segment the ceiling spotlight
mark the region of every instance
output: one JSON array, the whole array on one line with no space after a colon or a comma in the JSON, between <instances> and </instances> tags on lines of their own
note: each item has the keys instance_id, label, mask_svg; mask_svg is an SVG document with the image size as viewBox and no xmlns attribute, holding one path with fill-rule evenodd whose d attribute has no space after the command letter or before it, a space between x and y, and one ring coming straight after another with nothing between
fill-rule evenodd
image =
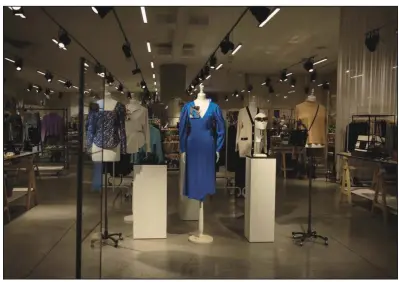
<instances>
[{"instance_id":1,"label":"ceiling spotlight","mask_svg":"<svg viewBox=\"0 0 399 282\"><path fill-rule=\"evenodd\" d=\"M204 68L204 75L205 77L209 75L210 73L210 68L207 64Z\"/></svg>"},{"instance_id":2,"label":"ceiling spotlight","mask_svg":"<svg viewBox=\"0 0 399 282\"><path fill-rule=\"evenodd\" d=\"M269 90L268 88L270 94L273 94L274 92L274 88L271 86L269 86Z\"/></svg>"},{"instance_id":3,"label":"ceiling spotlight","mask_svg":"<svg viewBox=\"0 0 399 282\"><path fill-rule=\"evenodd\" d=\"M101 77L105 77L105 73L103 67L98 63L95 67L94 69L95 73Z\"/></svg>"},{"instance_id":4,"label":"ceiling spotlight","mask_svg":"<svg viewBox=\"0 0 399 282\"><path fill-rule=\"evenodd\" d=\"M71 42L71 40L68 35L66 31L62 29L60 29L58 37L58 41L57 43L59 48L64 50L68 50L66 48ZM56 44L56 40L53 39L53 40Z\"/></svg>"},{"instance_id":5,"label":"ceiling spotlight","mask_svg":"<svg viewBox=\"0 0 399 282\"><path fill-rule=\"evenodd\" d=\"M45 92L43 92L47 95L50 95L51 92L49 88L46 88Z\"/></svg>"},{"instance_id":6,"label":"ceiling spotlight","mask_svg":"<svg viewBox=\"0 0 399 282\"><path fill-rule=\"evenodd\" d=\"M285 69L281 71L280 80L280 82L284 82L288 80L287 74L287 70Z\"/></svg>"},{"instance_id":7,"label":"ceiling spotlight","mask_svg":"<svg viewBox=\"0 0 399 282\"><path fill-rule=\"evenodd\" d=\"M141 69L140 68L139 69L137 65L136 67L133 71L132 69L132 74L135 75L141 73Z\"/></svg>"},{"instance_id":8,"label":"ceiling spotlight","mask_svg":"<svg viewBox=\"0 0 399 282\"><path fill-rule=\"evenodd\" d=\"M241 93L245 92L245 89L244 89L240 91L242 92Z\"/></svg>"},{"instance_id":9,"label":"ceiling spotlight","mask_svg":"<svg viewBox=\"0 0 399 282\"><path fill-rule=\"evenodd\" d=\"M140 87L143 89L147 89L145 88L147 87L145 82L143 79L140 83Z\"/></svg>"},{"instance_id":10,"label":"ceiling spotlight","mask_svg":"<svg viewBox=\"0 0 399 282\"><path fill-rule=\"evenodd\" d=\"M317 76L316 72L312 72L310 76L311 81L314 82L316 81Z\"/></svg>"},{"instance_id":11,"label":"ceiling spotlight","mask_svg":"<svg viewBox=\"0 0 399 282\"><path fill-rule=\"evenodd\" d=\"M374 52L376 49L378 45L380 37L378 28L375 30L371 31L366 34L365 44L367 48L370 52Z\"/></svg>"},{"instance_id":12,"label":"ceiling spotlight","mask_svg":"<svg viewBox=\"0 0 399 282\"><path fill-rule=\"evenodd\" d=\"M263 83L261 85L263 86L266 85L264 86L269 87L271 83L271 80L268 76Z\"/></svg>"},{"instance_id":13,"label":"ceiling spotlight","mask_svg":"<svg viewBox=\"0 0 399 282\"><path fill-rule=\"evenodd\" d=\"M295 87L296 83L296 79L293 77L292 76L290 83L291 87Z\"/></svg>"},{"instance_id":14,"label":"ceiling spotlight","mask_svg":"<svg viewBox=\"0 0 399 282\"><path fill-rule=\"evenodd\" d=\"M234 90L234 95L235 97L239 97L239 94L237 90L235 92Z\"/></svg>"},{"instance_id":15,"label":"ceiling spotlight","mask_svg":"<svg viewBox=\"0 0 399 282\"><path fill-rule=\"evenodd\" d=\"M209 61L210 65L211 70L212 69L215 69L216 67L217 61L217 57L216 59L215 55L212 55Z\"/></svg>"},{"instance_id":16,"label":"ceiling spotlight","mask_svg":"<svg viewBox=\"0 0 399 282\"><path fill-rule=\"evenodd\" d=\"M14 15L21 18L25 19L26 17L25 15L22 7L10 7L10 8L13 12Z\"/></svg>"},{"instance_id":17,"label":"ceiling spotlight","mask_svg":"<svg viewBox=\"0 0 399 282\"><path fill-rule=\"evenodd\" d=\"M234 50L234 45L229 39L229 35L227 35L220 44L219 46L221 50L221 51L225 56L229 51Z\"/></svg>"},{"instance_id":18,"label":"ceiling spotlight","mask_svg":"<svg viewBox=\"0 0 399 282\"><path fill-rule=\"evenodd\" d=\"M68 80L67 80L64 85L65 85L65 87L69 89L70 88L72 87L72 82Z\"/></svg>"},{"instance_id":19,"label":"ceiling spotlight","mask_svg":"<svg viewBox=\"0 0 399 282\"><path fill-rule=\"evenodd\" d=\"M224 65L222 63L220 64L216 67L216 70L218 70Z\"/></svg>"},{"instance_id":20,"label":"ceiling spotlight","mask_svg":"<svg viewBox=\"0 0 399 282\"><path fill-rule=\"evenodd\" d=\"M201 70L199 75L198 78L200 81L204 80L205 79L205 75L203 70Z\"/></svg>"},{"instance_id":21,"label":"ceiling spotlight","mask_svg":"<svg viewBox=\"0 0 399 282\"><path fill-rule=\"evenodd\" d=\"M23 64L22 59L17 59L15 62L15 66L17 71L21 71L23 67Z\"/></svg>"},{"instance_id":22,"label":"ceiling spotlight","mask_svg":"<svg viewBox=\"0 0 399 282\"><path fill-rule=\"evenodd\" d=\"M39 85L37 88L36 86L36 92L39 93L43 90L42 89Z\"/></svg>"},{"instance_id":23,"label":"ceiling spotlight","mask_svg":"<svg viewBox=\"0 0 399 282\"><path fill-rule=\"evenodd\" d=\"M252 85L248 85L247 90L249 92L251 92L253 90L253 86Z\"/></svg>"},{"instance_id":24,"label":"ceiling spotlight","mask_svg":"<svg viewBox=\"0 0 399 282\"><path fill-rule=\"evenodd\" d=\"M113 76L109 73L105 78L106 78L106 83L109 85L113 85L114 81L114 80Z\"/></svg>"},{"instance_id":25,"label":"ceiling spotlight","mask_svg":"<svg viewBox=\"0 0 399 282\"><path fill-rule=\"evenodd\" d=\"M275 8L271 14L270 13L270 9L266 7L250 7L249 9L254 17L255 17L259 24L258 27L262 27L274 17L280 10L280 8Z\"/></svg>"},{"instance_id":26,"label":"ceiling spotlight","mask_svg":"<svg viewBox=\"0 0 399 282\"><path fill-rule=\"evenodd\" d=\"M51 83L53 79L53 75L48 71L47 71L44 76L46 80L50 83Z\"/></svg>"},{"instance_id":27,"label":"ceiling spotlight","mask_svg":"<svg viewBox=\"0 0 399 282\"><path fill-rule=\"evenodd\" d=\"M145 23L147 23L147 19L145 7L141 7L141 12L144 24Z\"/></svg>"},{"instance_id":28,"label":"ceiling spotlight","mask_svg":"<svg viewBox=\"0 0 399 282\"><path fill-rule=\"evenodd\" d=\"M99 15L101 17L99 18L104 18L113 8L114 7L100 6L95 6L97 7L92 6L91 9L92 7L93 12Z\"/></svg>"},{"instance_id":29,"label":"ceiling spotlight","mask_svg":"<svg viewBox=\"0 0 399 282\"><path fill-rule=\"evenodd\" d=\"M329 90L330 89L329 82L325 81L322 85L322 89L325 90Z\"/></svg>"},{"instance_id":30,"label":"ceiling spotlight","mask_svg":"<svg viewBox=\"0 0 399 282\"><path fill-rule=\"evenodd\" d=\"M122 86L124 85L120 84L119 85L117 89L119 92L123 92L124 87Z\"/></svg>"},{"instance_id":31,"label":"ceiling spotlight","mask_svg":"<svg viewBox=\"0 0 399 282\"><path fill-rule=\"evenodd\" d=\"M313 72L314 68L313 60L312 58L308 58L310 59L306 60L303 66L305 70L309 72Z\"/></svg>"},{"instance_id":32,"label":"ceiling spotlight","mask_svg":"<svg viewBox=\"0 0 399 282\"><path fill-rule=\"evenodd\" d=\"M228 96L226 94L225 99L225 101L228 102Z\"/></svg>"},{"instance_id":33,"label":"ceiling spotlight","mask_svg":"<svg viewBox=\"0 0 399 282\"><path fill-rule=\"evenodd\" d=\"M33 88L32 84L29 84L26 90L29 92L31 92Z\"/></svg>"},{"instance_id":34,"label":"ceiling spotlight","mask_svg":"<svg viewBox=\"0 0 399 282\"><path fill-rule=\"evenodd\" d=\"M122 47L122 50L125 56L126 59L127 57L127 59L131 57L132 56L132 52L130 46L130 44L126 42L125 42Z\"/></svg>"},{"instance_id":35,"label":"ceiling spotlight","mask_svg":"<svg viewBox=\"0 0 399 282\"><path fill-rule=\"evenodd\" d=\"M239 44L235 47L235 48L232 53L232 55L234 55L241 49L242 45L241 43Z\"/></svg>"}]
</instances>

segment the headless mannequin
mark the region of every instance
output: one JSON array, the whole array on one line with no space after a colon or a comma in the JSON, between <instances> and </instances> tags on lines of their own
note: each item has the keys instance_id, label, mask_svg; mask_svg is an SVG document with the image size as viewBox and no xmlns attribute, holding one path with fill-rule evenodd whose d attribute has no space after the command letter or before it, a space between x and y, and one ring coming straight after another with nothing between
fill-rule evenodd
<instances>
[{"instance_id":1,"label":"headless mannequin","mask_svg":"<svg viewBox=\"0 0 399 282\"><path fill-rule=\"evenodd\" d=\"M203 203L201 200L199 203L199 225L197 234L189 236L189 241L193 243L200 243L205 244L212 243L213 241L213 237L205 234L203 233L204 227L204 216ZM194 102L195 106L199 106L199 111L201 118L204 116L207 111L207 110L210 105L210 100L206 99L206 95L203 91L203 85L200 85L200 91L197 95L197 99L194 100ZM184 164L186 156L185 153L181 153L181 157ZM217 157L216 162L218 162L219 158L219 152L215 152Z\"/></svg>"},{"instance_id":2,"label":"headless mannequin","mask_svg":"<svg viewBox=\"0 0 399 282\"><path fill-rule=\"evenodd\" d=\"M92 148L92 160L95 162L116 162L120 161L120 145L112 149L104 149L100 148L93 143ZM117 103L117 101L112 98L108 87L106 84L105 89L104 99L97 102L99 104L100 110L101 111L112 111L114 110Z\"/></svg>"},{"instance_id":3,"label":"headless mannequin","mask_svg":"<svg viewBox=\"0 0 399 282\"><path fill-rule=\"evenodd\" d=\"M296 117L298 120L302 120L307 127L308 128L313 120L317 110L317 106L319 106L319 110L312 126L309 132L308 143L305 147L314 148L323 148L325 144L326 140L325 131L326 133L326 108L322 105L318 104L316 100L316 96L314 94L314 88L311 93L304 102L296 106L295 110L296 112Z\"/></svg>"}]
</instances>

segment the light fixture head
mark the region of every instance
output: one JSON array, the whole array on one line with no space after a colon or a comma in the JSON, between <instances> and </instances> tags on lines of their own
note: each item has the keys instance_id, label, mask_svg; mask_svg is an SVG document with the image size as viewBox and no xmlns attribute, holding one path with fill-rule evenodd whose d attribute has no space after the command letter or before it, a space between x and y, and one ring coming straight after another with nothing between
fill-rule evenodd
<instances>
[{"instance_id":1,"label":"light fixture head","mask_svg":"<svg viewBox=\"0 0 399 282\"><path fill-rule=\"evenodd\" d=\"M313 82L315 82L317 77L317 74L314 70L310 75L310 80Z\"/></svg>"},{"instance_id":2,"label":"light fixture head","mask_svg":"<svg viewBox=\"0 0 399 282\"><path fill-rule=\"evenodd\" d=\"M51 72L47 71L46 72L44 76L47 81L47 82L51 83L53 79L53 74L52 76Z\"/></svg>"},{"instance_id":3,"label":"light fixture head","mask_svg":"<svg viewBox=\"0 0 399 282\"><path fill-rule=\"evenodd\" d=\"M139 74L140 72L141 74L141 70L140 67L139 69L137 65L136 67L133 71L132 69L132 74L135 75Z\"/></svg>"},{"instance_id":4,"label":"light fixture head","mask_svg":"<svg viewBox=\"0 0 399 282\"><path fill-rule=\"evenodd\" d=\"M266 7L258 6L254 7L250 7L249 9L251 13L255 18L258 21L259 25L261 24L269 17L270 13L270 9Z\"/></svg>"},{"instance_id":5,"label":"light fixture head","mask_svg":"<svg viewBox=\"0 0 399 282\"><path fill-rule=\"evenodd\" d=\"M253 90L253 86L252 85L248 85L247 90L249 92L251 92Z\"/></svg>"},{"instance_id":6,"label":"light fixture head","mask_svg":"<svg viewBox=\"0 0 399 282\"><path fill-rule=\"evenodd\" d=\"M23 63L22 59L17 59L15 62L15 66L17 71L21 71L23 67Z\"/></svg>"},{"instance_id":7,"label":"light fixture head","mask_svg":"<svg viewBox=\"0 0 399 282\"><path fill-rule=\"evenodd\" d=\"M95 73L101 77L104 77L105 76L105 72L103 67L102 67L98 62L94 68Z\"/></svg>"},{"instance_id":8,"label":"light fixture head","mask_svg":"<svg viewBox=\"0 0 399 282\"><path fill-rule=\"evenodd\" d=\"M67 50L66 48L71 42L71 40L68 35L66 31L62 29L60 29L59 34L58 41L58 45L60 49Z\"/></svg>"},{"instance_id":9,"label":"light fixture head","mask_svg":"<svg viewBox=\"0 0 399 282\"><path fill-rule=\"evenodd\" d=\"M65 85L65 87L69 89L70 88L73 86L71 81L69 80L67 80L64 85Z\"/></svg>"},{"instance_id":10,"label":"light fixture head","mask_svg":"<svg viewBox=\"0 0 399 282\"><path fill-rule=\"evenodd\" d=\"M124 86L120 83L118 87L117 86L117 90L120 92L123 92L124 87L122 87Z\"/></svg>"},{"instance_id":11,"label":"light fixture head","mask_svg":"<svg viewBox=\"0 0 399 282\"><path fill-rule=\"evenodd\" d=\"M29 84L26 90L29 92L31 92L33 88L32 84Z\"/></svg>"},{"instance_id":12,"label":"light fixture head","mask_svg":"<svg viewBox=\"0 0 399 282\"><path fill-rule=\"evenodd\" d=\"M11 7L12 10L14 15L15 16L25 19L26 19L26 16L25 15L22 7Z\"/></svg>"},{"instance_id":13,"label":"light fixture head","mask_svg":"<svg viewBox=\"0 0 399 282\"><path fill-rule=\"evenodd\" d=\"M288 80L287 74L287 70L285 69L284 68L281 72L280 77L280 82L284 82Z\"/></svg>"},{"instance_id":14,"label":"light fixture head","mask_svg":"<svg viewBox=\"0 0 399 282\"><path fill-rule=\"evenodd\" d=\"M330 89L329 82L327 81L325 81L322 86L322 89L325 90L329 90Z\"/></svg>"},{"instance_id":15,"label":"light fixture head","mask_svg":"<svg viewBox=\"0 0 399 282\"><path fill-rule=\"evenodd\" d=\"M113 78L112 74L108 73L105 78L106 78L106 83L111 86L112 84L113 86L114 80L114 76Z\"/></svg>"},{"instance_id":16,"label":"light fixture head","mask_svg":"<svg viewBox=\"0 0 399 282\"><path fill-rule=\"evenodd\" d=\"M229 101L227 94L225 97L225 101L228 102L228 99Z\"/></svg>"},{"instance_id":17,"label":"light fixture head","mask_svg":"<svg viewBox=\"0 0 399 282\"><path fill-rule=\"evenodd\" d=\"M306 60L303 66L305 70L309 72L313 72L314 69L313 58L308 58L310 59Z\"/></svg>"},{"instance_id":18,"label":"light fixture head","mask_svg":"<svg viewBox=\"0 0 399 282\"><path fill-rule=\"evenodd\" d=\"M143 79L140 83L140 87L143 89L146 89L147 87L147 86L144 80Z\"/></svg>"},{"instance_id":19,"label":"light fixture head","mask_svg":"<svg viewBox=\"0 0 399 282\"><path fill-rule=\"evenodd\" d=\"M113 8L114 7L104 6L93 6L91 7L93 11L93 12L99 15L101 17L99 18L104 18Z\"/></svg>"},{"instance_id":20,"label":"light fixture head","mask_svg":"<svg viewBox=\"0 0 399 282\"><path fill-rule=\"evenodd\" d=\"M122 47L122 50L124 54L126 59L129 59L132 55L132 53L130 45L128 42L125 42Z\"/></svg>"},{"instance_id":21,"label":"light fixture head","mask_svg":"<svg viewBox=\"0 0 399 282\"><path fill-rule=\"evenodd\" d=\"M290 83L291 87L295 87L296 83L296 79L293 77L291 77L291 79Z\"/></svg>"},{"instance_id":22,"label":"light fixture head","mask_svg":"<svg viewBox=\"0 0 399 282\"><path fill-rule=\"evenodd\" d=\"M209 61L209 64L211 69L215 69L216 68L217 60L216 56L214 55L212 55Z\"/></svg>"},{"instance_id":23,"label":"light fixture head","mask_svg":"<svg viewBox=\"0 0 399 282\"><path fill-rule=\"evenodd\" d=\"M234 45L229 39L229 35L227 35L222 41L219 46L221 50L221 52L225 55L230 51L234 50Z\"/></svg>"},{"instance_id":24,"label":"light fixture head","mask_svg":"<svg viewBox=\"0 0 399 282\"><path fill-rule=\"evenodd\" d=\"M379 43L380 37L379 33L379 29L378 29L370 31L366 34L365 43L366 46L369 51L372 52L376 51L377 47Z\"/></svg>"}]
</instances>

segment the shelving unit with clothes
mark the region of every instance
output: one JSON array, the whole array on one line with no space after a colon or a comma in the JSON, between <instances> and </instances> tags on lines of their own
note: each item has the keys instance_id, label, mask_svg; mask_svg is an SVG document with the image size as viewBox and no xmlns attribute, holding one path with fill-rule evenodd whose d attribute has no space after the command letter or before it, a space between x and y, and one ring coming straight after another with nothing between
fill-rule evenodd
<instances>
[{"instance_id":1,"label":"shelving unit with clothes","mask_svg":"<svg viewBox=\"0 0 399 282\"><path fill-rule=\"evenodd\" d=\"M180 155L179 148L180 150L179 143L180 145L178 127L171 127L167 128L163 128L161 129L162 135L162 145L166 163L168 168L168 170L179 170L180 168Z\"/></svg>"}]
</instances>

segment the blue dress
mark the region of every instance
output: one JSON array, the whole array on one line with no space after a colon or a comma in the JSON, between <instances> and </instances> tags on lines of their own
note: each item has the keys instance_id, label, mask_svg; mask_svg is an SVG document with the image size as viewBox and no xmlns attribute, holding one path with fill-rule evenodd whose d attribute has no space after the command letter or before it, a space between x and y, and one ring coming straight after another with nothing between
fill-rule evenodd
<instances>
[{"instance_id":1,"label":"blue dress","mask_svg":"<svg viewBox=\"0 0 399 282\"><path fill-rule=\"evenodd\" d=\"M216 172L215 167L216 157L216 153L222 149L225 137L225 123L219 106L211 101L203 117L200 116L198 109L192 101L184 105L181 112L179 124L180 149L182 153L186 152L186 158L184 195L192 199L203 201L206 195L215 193L216 185Z\"/></svg>"}]
</instances>

